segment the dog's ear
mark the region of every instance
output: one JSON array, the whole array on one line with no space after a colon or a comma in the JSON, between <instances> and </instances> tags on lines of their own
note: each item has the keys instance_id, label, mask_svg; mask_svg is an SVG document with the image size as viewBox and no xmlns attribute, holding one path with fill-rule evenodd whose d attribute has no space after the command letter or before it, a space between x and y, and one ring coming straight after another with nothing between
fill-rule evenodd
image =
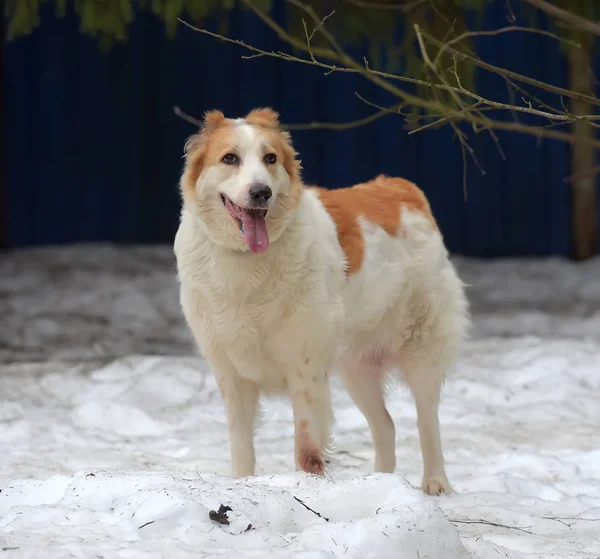
<instances>
[{"instance_id":1,"label":"dog's ear","mask_svg":"<svg viewBox=\"0 0 600 559\"><path fill-rule=\"evenodd\" d=\"M208 134L218 127L221 124L225 121L225 116L221 111L217 110L212 110L205 113L204 119L204 123L201 131Z\"/></svg>"},{"instance_id":2,"label":"dog's ear","mask_svg":"<svg viewBox=\"0 0 600 559\"><path fill-rule=\"evenodd\" d=\"M279 128L279 113L270 108L257 108L248 113L244 119L248 123L275 129Z\"/></svg>"},{"instance_id":3,"label":"dog's ear","mask_svg":"<svg viewBox=\"0 0 600 559\"><path fill-rule=\"evenodd\" d=\"M187 157L205 144L210 134L221 124L225 121L225 115L220 111L216 110L212 110L205 113L202 125L201 126L199 132L189 137L184 146L184 152Z\"/></svg>"},{"instance_id":4,"label":"dog's ear","mask_svg":"<svg viewBox=\"0 0 600 559\"><path fill-rule=\"evenodd\" d=\"M224 115L221 111L213 110L205 113L204 120L199 132L189 137L184 146L184 152L186 160L185 169L181 181L182 190L191 194L195 193L196 183L202 171L207 142L212 132L222 124L226 120Z\"/></svg>"},{"instance_id":5,"label":"dog's ear","mask_svg":"<svg viewBox=\"0 0 600 559\"><path fill-rule=\"evenodd\" d=\"M285 132L281 131L280 135L282 139L283 165L292 182L301 182L301 172L302 170L301 161L297 158L298 154L293 146L289 132Z\"/></svg>"}]
</instances>

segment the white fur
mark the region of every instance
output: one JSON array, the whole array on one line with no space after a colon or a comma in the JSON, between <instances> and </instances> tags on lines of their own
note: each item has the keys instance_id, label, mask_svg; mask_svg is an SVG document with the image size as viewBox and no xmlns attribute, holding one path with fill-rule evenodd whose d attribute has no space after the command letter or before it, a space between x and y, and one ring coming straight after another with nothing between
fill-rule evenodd
<instances>
[{"instance_id":1,"label":"white fur","mask_svg":"<svg viewBox=\"0 0 600 559\"><path fill-rule=\"evenodd\" d=\"M467 325L467 304L462 285L449 259L441 236L421 213L404 210L397 236L390 236L378 226L365 220L361 222L365 246L365 258L360 271L350 277L343 289L345 316L345 332L341 359L338 364L344 383L353 399L368 421L373 437L376 455L375 471L392 472L395 468L395 428L384 402L385 374L398 369L413 392L417 407L419 432L424 465L422 489L430 495L452 491L445 472L437 414L441 387L445 373L455 364Z\"/></svg>"},{"instance_id":2,"label":"white fur","mask_svg":"<svg viewBox=\"0 0 600 559\"><path fill-rule=\"evenodd\" d=\"M344 256L337 242L336 229L325 210L311 193L305 192L295 213L284 234L261 255L231 250L215 244L206 236L193 213L184 208L175 244L181 287L181 303L187 321L203 354L211 363L224 399L229 426L234 476L252 475L254 471L253 429L259 392L288 393L292 399L296 428L296 454L298 466L302 466L301 455L308 441L320 451L327 447L331 412L327 375L334 365L343 318L342 287L344 280Z\"/></svg>"},{"instance_id":3,"label":"white fur","mask_svg":"<svg viewBox=\"0 0 600 559\"><path fill-rule=\"evenodd\" d=\"M220 190L226 193L234 203L244 206L248 203L247 197L248 185L255 183L267 184L273 190L277 190L278 182L274 181L262 162L263 153L256 149L256 132L253 127L240 120L237 125L237 150L242 156L242 161L238 172L231 174L231 169L220 167L209 167L205 181L212 181L220 185ZM227 179L223 180L223 172L229 172Z\"/></svg>"},{"instance_id":4,"label":"white fur","mask_svg":"<svg viewBox=\"0 0 600 559\"><path fill-rule=\"evenodd\" d=\"M220 218L226 231L230 218L224 208L214 207L208 226L189 200L185 202L175 243L183 311L200 349L214 370L224 401L229 428L233 476L253 475L255 467L253 435L259 393L287 393L291 399L295 418L297 467L321 474L324 451L328 442L332 415L327 376L336 364L354 401L367 418L374 440L377 471L393 472L395 465L395 430L384 403L384 374L398 366L415 397L424 465L423 490L435 494L452 490L444 469L437 412L443 375L455 362L467 322L467 308L463 288L448 257L441 236L420 213L404 211L397 236L390 236L377 225L361 220L366 252L361 270L345 279L345 258L339 243L335 225L314 191L303 190L298 207L286 218L285 226L266 252L259 255L234 247L212 230ZM243 175L225 179L228 196L243 196L243 189L261 173L259 155L253 146L252 127L240 127L240 149L245 150ZM212 204L212 191L224 171L216 165L200 175L197 191ZM290 178L277 173L275 178L262 176L276 193L285 194Z\"/></svg>"}]
</instances>

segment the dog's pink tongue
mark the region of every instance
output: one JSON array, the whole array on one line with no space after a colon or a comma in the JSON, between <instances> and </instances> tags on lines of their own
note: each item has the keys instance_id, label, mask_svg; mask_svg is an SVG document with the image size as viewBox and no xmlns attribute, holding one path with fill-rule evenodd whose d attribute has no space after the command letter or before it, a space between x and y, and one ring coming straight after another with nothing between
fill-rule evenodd
<instances>
[{"instance_id":1,"label":"dog's pink tongue","mask_svg":"<svg viewBox=\"0 0 600 559\"><path fill-rule=\"evenodd\" d=\"M257 212L251 212L244 210L242 210L243 237L249 248L253 252L258 254L264 252L269 247L269 238L265 218Z\"/></svg>"}]
</instances>

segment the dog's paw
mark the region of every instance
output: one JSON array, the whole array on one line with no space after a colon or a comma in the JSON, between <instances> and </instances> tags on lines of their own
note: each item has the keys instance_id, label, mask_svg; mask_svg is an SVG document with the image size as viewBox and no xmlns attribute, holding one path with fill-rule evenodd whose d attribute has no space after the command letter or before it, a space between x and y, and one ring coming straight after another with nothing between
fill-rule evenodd
<instances>
[{"instance_id":1,"label":"dog's paw","mask_svg":"<svg viewBox=\"0 0 600 559\"><path fill-rule=\"evenodd\" d=\"M325 464L322 455L317 451L310 450L303 450L300 455L299 460L299 466L304 472L322 476L325 472Z\"/></svg>"},{"instance_id":2,"label":"dog's paw","mask_svg":"<svg viewBox=\"0 0 600 559\"><path fill-rule=\"evenodd\" d=\"M424 479L421 487L424 493L430 495L437 496L439 495L453 493L453 490L447 478L443 477L429 477L431 478Z\"/></svg>"}]
</instances>

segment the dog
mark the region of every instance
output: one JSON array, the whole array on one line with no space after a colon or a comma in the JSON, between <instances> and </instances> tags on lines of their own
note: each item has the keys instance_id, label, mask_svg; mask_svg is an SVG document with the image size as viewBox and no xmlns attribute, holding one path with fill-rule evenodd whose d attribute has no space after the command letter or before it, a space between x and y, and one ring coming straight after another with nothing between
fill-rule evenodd
<instances>
[{"instance_id":1,"label":"dog","mask_svg":"<svg viewBox=\"0 0 600 559\"><path fill-rule=\"evenodd\" d=\"M468 323L468 310L463 285L453 267L424 193L405 179L380 176L364 184L333 190L303 185L300 164L288 133L281 128L278 112L261 107L238 119L226 118L220 110L206 113L201 129L185 143L185 163L181 178L182 212L174 244L183 314L199 348L214 372L227 416L233 477L253 476L255 469L254 428L260 394L288 394L294 414L296 468L322 476L333 417L328 376L336 368L353 400L368 421L374 445L376 472L395 471L395 426L383 400L387 374L398 369L414 395L423 465L422 491L434 495L453 491L445 472L438 418L440 392L446 371L456 362Z\"/></svg>"}]
</instances>

